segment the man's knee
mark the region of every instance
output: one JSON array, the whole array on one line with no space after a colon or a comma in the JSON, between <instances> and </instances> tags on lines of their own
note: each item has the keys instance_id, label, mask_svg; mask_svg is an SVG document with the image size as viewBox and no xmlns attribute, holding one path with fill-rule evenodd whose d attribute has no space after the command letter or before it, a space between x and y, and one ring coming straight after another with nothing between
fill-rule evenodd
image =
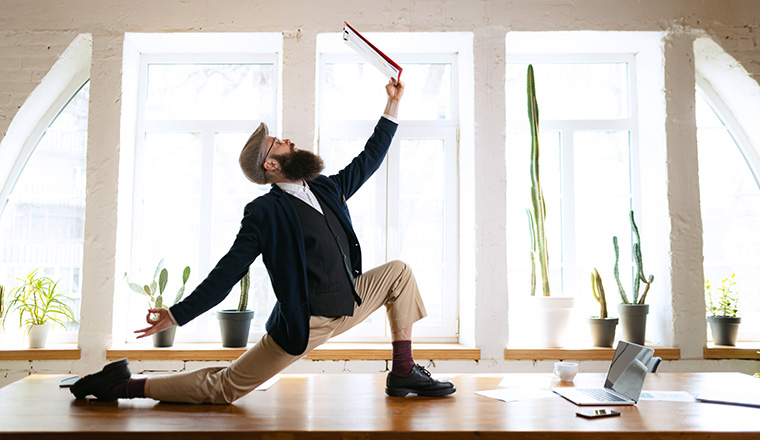
<instances>
[{"instance_id":1,"label":"man's knee","mask_svg":"<svg viewBox=\"0 0 760 440\"><path fill-rule=\"evenodd\" d=\"M399 274L400 276L404 275L407 276L412 275L411 267L403 261L399 260L394 260L389 262L388 263L392 272Z\"/></svg>"}]
</instances>

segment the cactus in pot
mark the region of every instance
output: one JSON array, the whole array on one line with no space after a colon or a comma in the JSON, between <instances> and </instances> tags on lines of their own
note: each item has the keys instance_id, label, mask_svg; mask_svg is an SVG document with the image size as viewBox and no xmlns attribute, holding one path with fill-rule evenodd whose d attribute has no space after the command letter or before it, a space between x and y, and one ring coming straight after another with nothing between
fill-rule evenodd
<instances>
[{"instance_id":1,"label":"cactus in pot","mask_svg":"<svg viewBox=\"0 0 760 440\"><path fill-rule=\"evenodd\" d=\"M531 183L531 209L525 209L528 215L531 238L531 296L535 296L537 280L537 265L541 270L542 296L551 296L549 281L549 259L545 228L546 208L540 180L539 165L539 116L536 93L533 66L529 65L527 74L528 112L531 135L530 171Z\"/></svg>"},{"instance_id":2,"label":"cactus in pot","mask_svg":"<svg viewBox=\"0 0 760 440\"><path fill-rule=\"evenodd\" d=\"M632 230L635 236L635 242L632 247L632 251L636 268L633 278L632 300L630 302L622 285L619 274L619 249L617 236L613 236L613 242L615 253L615 261L614 272L617 283L623 304L645 304L646 297L654 278L652 274L647 279L644 273L641 249L641 240L638 228L635 222L633 209L630 212L630 219ZM646 285L643 294L639 295L641 281Z\"/></svg>"},{"instance_id":3,"label":"cactus in pot","mask_svg":"<svg viewBox=\"0 0 760 440\"><path fill-rule=\"evenodd\" d=\"M600 310L598 318L604 319L608 317L606 297L604 291L602 279L596 267L591 274L592 293L595 299L600 305Z\"/></svg>"}]
</instances>

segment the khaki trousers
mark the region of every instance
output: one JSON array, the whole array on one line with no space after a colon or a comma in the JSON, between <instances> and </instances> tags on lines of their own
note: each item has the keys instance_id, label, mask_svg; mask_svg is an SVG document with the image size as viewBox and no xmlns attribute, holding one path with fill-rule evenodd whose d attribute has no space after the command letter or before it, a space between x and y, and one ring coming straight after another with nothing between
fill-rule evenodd
<instances>
[{"instance_id":1,"label":"khaki trousers","mask_svg":"<svg viewBox=\"0 0 760 440\"><path fill-rule=\"evenodd\" d=\"M353 316L333 317L312 316L310 320L310 332L308 346L303 354L294 356L281 349L268 334L227 367L211 367L189 372L148 378L150 398L170 402L228 404L247 394L263 383L331 338L348 330L368 317L376 310L385 304L391 331L396 332L406 328L427 315L415 279L409 267L401 261L392 261L362 274L354 280L355 290L362 300L362 306L355 306Z\"/></svg>"}]
</instances>

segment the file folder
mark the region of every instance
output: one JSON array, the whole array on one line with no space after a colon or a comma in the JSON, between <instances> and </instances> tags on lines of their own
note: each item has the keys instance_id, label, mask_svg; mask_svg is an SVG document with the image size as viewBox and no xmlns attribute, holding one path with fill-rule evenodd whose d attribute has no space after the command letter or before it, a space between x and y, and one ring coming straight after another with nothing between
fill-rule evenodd
<instances>
[{"instance_id":1,"label":"file folder","mask_svg":"<svg viewBox=\"0 0 760 440\"><path fill-rule=\"evenodd\" d=\"M344 21L343 35L343 39L346 44L359 54L369 63L376 67L388 78L392 77L399 81L402 69L399 65L377 48L352 27L348 23Z\"/></svg>"}]
</instances>

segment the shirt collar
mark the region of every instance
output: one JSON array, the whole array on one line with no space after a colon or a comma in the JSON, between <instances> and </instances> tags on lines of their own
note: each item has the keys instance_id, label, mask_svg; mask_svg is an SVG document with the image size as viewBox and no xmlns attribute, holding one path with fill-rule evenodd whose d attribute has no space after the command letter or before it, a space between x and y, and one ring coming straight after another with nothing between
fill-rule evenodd
<instances>
[{"instance_id":1,"label":"shirt collar","mask_svg":"<svg viewBox=\"0 0 760 440\"><path fill-rule=\"evenodd\" d=\"M286 192L290 193L305 192L307 191L307 187L304 181L300 183L295 183L277 182L276 185Z\"/></svg>"}]
</instances>

